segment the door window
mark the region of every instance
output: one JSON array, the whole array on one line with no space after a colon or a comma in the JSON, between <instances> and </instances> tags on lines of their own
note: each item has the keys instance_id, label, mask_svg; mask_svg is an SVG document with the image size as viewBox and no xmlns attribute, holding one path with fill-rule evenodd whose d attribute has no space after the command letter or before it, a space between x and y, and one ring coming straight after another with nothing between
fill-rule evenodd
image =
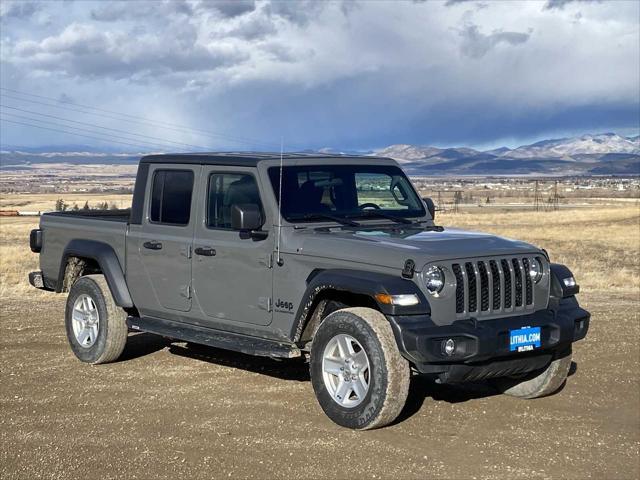
<instances>
[{"instance_id":1,"label":"door window","mask_svg":"<svg viewBox=\"0 0 640 480\"><path fill-rule=\"evenodd\" d=\"M208 227L220 229L231 229L231 211L233 206L237 204L255 204L262 212L262 209L258 187L254 177L250 174L234 173L215 173L209 176L207 211L207 215L206 222Z\"/></svg>"},{"instance_id":2,"label":"door window","mask_svg":"<svg viewBox=\"0 0 640 480\"><path fill-rule=\"evenodd\" d=\"M155 172L152 188L150 216L151 222L181 226L185 226L189 224L190 217L191 203L194 179L194 173L190 170L159 170Z\"/></svg>"}]
</instances>

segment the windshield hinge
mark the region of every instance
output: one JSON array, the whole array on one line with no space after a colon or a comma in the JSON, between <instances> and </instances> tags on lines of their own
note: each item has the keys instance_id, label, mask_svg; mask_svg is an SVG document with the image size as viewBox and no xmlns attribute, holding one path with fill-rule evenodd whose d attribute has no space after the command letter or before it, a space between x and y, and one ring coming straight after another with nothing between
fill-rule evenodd
<instances>
[{"instance_id":1,"label":"windshield hinge","mask_svg":"<svg viewBox=\"0 0 640 480\"><path fill-rule=\"evenodd\" d=\"M274 253L272 252L268 254L260 257L259 259L259 263L266 266L268 268L272 268L273 266L273 257Z\"/></svg>"},{"instance_id":2,"label":"windshield hinge","mask_svg":"<svg viewBox=\"0 0 640 480\"><path fill-rule=\"evenodd\" d=\"M402 277L409 279L413 278L415 271L415 264L414 260L408 258L405 262L404 267L402 271Z\"/></svg>"}]
</instances>

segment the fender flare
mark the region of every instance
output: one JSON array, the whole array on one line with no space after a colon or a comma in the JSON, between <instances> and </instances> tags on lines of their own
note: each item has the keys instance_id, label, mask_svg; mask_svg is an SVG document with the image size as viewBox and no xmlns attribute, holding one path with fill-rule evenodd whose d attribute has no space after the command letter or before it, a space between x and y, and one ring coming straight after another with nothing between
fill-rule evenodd
<instances>
[{"instance_id":1,"label":"fender flare","mask_svg":"<svg viewBox=\"0 0 640 480\"><path fill-rule=\"evenodd\" d=\"M395 275L347 269L329 269L312 272L307 281L307 287L300 302L292 327L290 338L297 340L301 336L318 295L327 290L368 296L376 303L380 311L386 315L429 315L431 310L427 299L415 282ZM392 295L407 294L416 294L420 301L416 306L398 306L383 304L376 300L375 295L380 293Z\"/></svg>"},{"instance_id":2,"label":"fender flare","mask_svg":"<svg viewBox=\"0 0 640 480\"><path fill-rule=\"evenodd\" d=\"M566 298L578 294L580 290L579 286L576 282L573 286L565 285L563 282L564 279L571 277L575 278L569 268L564 265L555 263L550 263L551 283L551 295L558 298Z\"/></svg>"},{"instance_id":3,"label":"fender flare","mask_svg":"<svg viewBox=\"0 0 640 480\"><path fill-rule=\"evenodd\" d=\"M63 252L58 277L58 281L56 287L56 292L60 293L62 291L67 264L70 257L90 258L96 261L100 267L104 275L112 295L116 304L123 308L130 308L134 306L130 293L128 289L123 271L114 249L106 243L92 240L74 239L68 243Z\"/></svg>"}]
</instances>

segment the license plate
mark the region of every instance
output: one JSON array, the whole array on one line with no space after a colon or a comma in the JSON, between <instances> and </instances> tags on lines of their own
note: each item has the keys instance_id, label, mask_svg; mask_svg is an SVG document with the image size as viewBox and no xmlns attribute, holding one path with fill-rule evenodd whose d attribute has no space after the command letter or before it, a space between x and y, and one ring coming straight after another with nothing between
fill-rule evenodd
<instances>
[{"instance_id":1,"label":"license plate","mask_svg":"<svg viewBox=\"0 0 640 480\"><path fill-rule=\"evenodd\" d=\"M525 327L520 329L510 331L510 351L514 351L523 352L530 351L541 346L541 327Z\"/></svg>"}]
</instances>

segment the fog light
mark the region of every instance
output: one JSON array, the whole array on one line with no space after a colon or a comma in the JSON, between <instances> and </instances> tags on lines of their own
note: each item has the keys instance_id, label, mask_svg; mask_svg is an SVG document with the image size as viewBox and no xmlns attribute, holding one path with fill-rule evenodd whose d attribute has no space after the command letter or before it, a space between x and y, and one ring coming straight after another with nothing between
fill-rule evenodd
<instances>
[{"instance_id":1,"label":"fog light","mask_svg":"<svg viewBox=\"0 0 640 480\"><path fill-rule=\"evenodd\" d=\"M576 282L573 276L562 279L564 280L563 281L563 282L566 287L574 287L576 286Z\"/></svg>"},{"instance_id":2,"label":"fog light","mask_svg":"<svg viewBox=\"0 0 640 480\"><path fill-rule=\"evenodd\" d=\"M444 343L444 351L446 355L450 356L454 354L455 353L456 345L454 340L452 339L447 339Z\"/></svg>"}]
</instances>

